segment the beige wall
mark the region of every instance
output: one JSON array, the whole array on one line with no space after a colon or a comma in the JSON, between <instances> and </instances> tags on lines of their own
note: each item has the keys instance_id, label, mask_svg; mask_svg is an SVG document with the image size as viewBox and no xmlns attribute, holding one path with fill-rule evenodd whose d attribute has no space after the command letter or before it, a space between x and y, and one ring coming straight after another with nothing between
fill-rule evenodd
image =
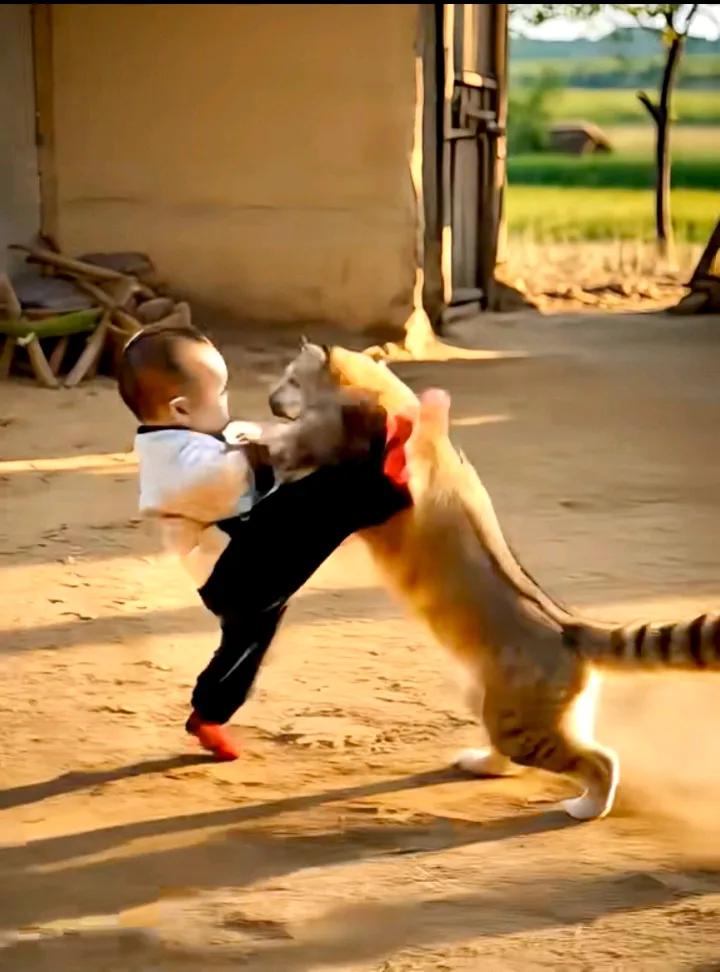
<instances>
[{"instance_id":1,"label":"beige wall","mask_svg":"<svg viewBox=\"0 0 720 972\"><path fill-rule=\"evenodd\" d=\"M70 251L137 248L149 252L168 279L201 305L225 310L234 320L277 322L331 321L356 329L386 323L401 324L410 306L414 260L414 206L409 171L414 101L414 52L417 6L413 4L226 4L53 4L56 149L60 239Z\"/></svg>"},{"instance_id":2,"label":"beige wall","mask_svg":"<svg viewBox=\"0 0 720 972\"><path fill-rule=\"evenodd\" d=\"M0 270L18 268L22 260L6 251L10 242L30 242L39 227L39 192L34 119L34 101L30 10L30 4L0 4Z\"/></svg>"}]
</instances>

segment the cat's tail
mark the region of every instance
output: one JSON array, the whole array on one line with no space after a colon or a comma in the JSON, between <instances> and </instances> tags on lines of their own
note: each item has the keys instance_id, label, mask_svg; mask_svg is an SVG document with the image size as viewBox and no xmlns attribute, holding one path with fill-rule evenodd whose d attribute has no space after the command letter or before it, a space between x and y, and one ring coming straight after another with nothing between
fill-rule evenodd
<instances>
[{"instance_id":1,"label":"cat's tail","mask_svg":"<svg viewBox=\"0 0 720 972\"><path fill-rule=\"evenodd\" d=\"M585 620L563 624L564 640L599 667L610 669L672 669L690 671L720 671L720 613L707 613L688 621L664 623L652 622L637 622L619 626L596 624Z\"/></svg>"}]
</instances>

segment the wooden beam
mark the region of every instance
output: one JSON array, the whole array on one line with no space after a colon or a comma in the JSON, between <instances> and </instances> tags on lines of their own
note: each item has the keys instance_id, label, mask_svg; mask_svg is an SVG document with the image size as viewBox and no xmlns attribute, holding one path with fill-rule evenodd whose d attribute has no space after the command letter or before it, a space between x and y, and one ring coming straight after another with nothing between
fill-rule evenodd
<instances>
[{"instance_id":1,"label":"wooden beam","mask_svg":"<svg viewBox=\"0 0 720 972\"><path fill-rule=\"evenodd\" d=\"M435 330L440 328L442 321L443 295L442 268L442 222L441 199L442 159L443 144L442 135L444 99L444 63L442 41L442 4L421 4L419 8L419 48L423 66L422 178L423 188L424 230L423 261L424 280L423 289L423 305Z\"/></svg>"},{"instance_id":2,"label":"wooden beam","mask_svg":"<svg viewBox=\"0 0 720 972\"><path fill-rule=\"evenodd\" d=\"M75 364L66 377L64 383L65 387L71 388L76 386L96 366L102 352L108 332L109 320L109 315L107 312L99 325L87 341L86 345Z\"/></svg>"},{"instance_id":3,"label":"wooden beam","mask_svg":"<svg viewBox=\"0 0 720 972\"><path fill-rule=\"evenodd\" d=\"M9 377L15 350L17 343L17 338L10 336L6 336L0 354L0 379L6 379Z\"/></svg>"},{"instance_id":4,"label":"wooden beam","mask_svg":"<svg viewBox=\"0 0 720 972\"><path fill-rule=\"evenodd\" d=\"M508 95L508 4L497 4L494 23L495 29L495 66L497 82L497 123L498 131L496 139L494 182L496 197L496 242L495 263L505 263L507 258L507 228L505 206L505 193L507 177L507 135Z\"/></svg>"},{"instance_id":5,"label":"wooden beam","mask_svg":"<svg viewBox=\"0 0 720 972\"><path fill-rule=\"evenodd\" d=\"M36 126L36 139L39 175L41 232L56 240L58 229L58 204L55 145L54 78L52 39L52 3L32 3L31 8L32 42L33 46Z\"/></svg>"},{"instance_id":6,"label":"wooden beam","mask_svg":"<svg viewBox=\"0 0 720 972\"><path fill-rule=\"evenodd\" d=\"M67 334L59 339L52 352L49 359L49 365L52 372L56 377L58 375L68 346L69 339Z\"/></svg>"},{"instance_id":7,"label":"wooden beam","mask_svg":"<svg viewBox=\"0 0 720 972\"><path fill-rule=\"evenodd\" d=\"M452 277L452 145L445 139L452 126L452 111L451 107L454 88L455 70L455 28L454 17L457 5L453 4L440 4L440 14L442 21L442 46L443 67L442 122L440 128L442 143L440 199L441 221L441 266L443 289L443 304L448 305L451 299L453 282Z\"/></svg>"},{"instance_id":8,"label":"wooden beam","mask_svg":"<svg viewBox=\"0 0 720 972\"><path fill-rule=\"evenodd\" d=\"M73 276L78 276L100 281L113 281L131 279L119 272L108 268L102 267L69 257L57 252L40 247L31 247L18 244L11 244L9 248L13 250L17 250L28 254L28 262L37 262L55 268L60 271L68 273Z\"/></svg>"},{"instance_id":9,"label":"wooden beam","mask_svg":"<svg viewBox=\"0 0 720 972\"><path fill-rule=\"evenodd\" d=\"M125 333L127 339L143 327L137 319L117 305L116 301L112 298L100 287L88 280L82 279L76 279L76 287L94 298L98 304L110 312L112 318L118 326L119 330Z\"/></svg>"},{"instance_id":10,"label":"wooden beam","mask_svg":"<svg viewBox=\"0 0 720 972\"><path fill-rule=\"evenodd\" d=\"M45 387L51 388L55 388L59 387L59 383L52 370L49 364L39 341L36 336L32 336L25 346L35 376L39 383Z\"/></svg>"}]
</instances>

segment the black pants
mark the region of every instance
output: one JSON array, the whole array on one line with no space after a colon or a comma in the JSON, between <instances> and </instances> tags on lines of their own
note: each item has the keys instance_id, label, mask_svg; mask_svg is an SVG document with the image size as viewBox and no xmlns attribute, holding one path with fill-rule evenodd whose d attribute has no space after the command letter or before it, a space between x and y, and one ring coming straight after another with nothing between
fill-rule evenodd
<instances>
[{"instance_id":1,"label":"black pants","mask_svg":"<svg viewBox=\"0 0 720 972\"><path fill-rule=\"evenodd\" d=\"M217 524L230 535L230 541L217 563L210 578L199 592L206 606L221 619L222 636L219 648L197 681L192 698L193 707L204 721L224 724L245 701L254 682L263 659L285 611L288 599L302 586L339 544L357 530L380 524L410 504L408 490L396 486L381 473L381 457L361 463L347 463L321 469L296 482L284 484L258 502L249 514Z\"/></svg>"}]
</instances>

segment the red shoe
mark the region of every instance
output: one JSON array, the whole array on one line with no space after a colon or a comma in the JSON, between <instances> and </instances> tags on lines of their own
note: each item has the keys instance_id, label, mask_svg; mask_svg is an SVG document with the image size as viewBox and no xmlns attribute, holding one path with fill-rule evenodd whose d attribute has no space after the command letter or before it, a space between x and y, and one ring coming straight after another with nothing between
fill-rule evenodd
<instances>
[{"instance_id":1,"label":"red shoe","mask_svg":"<svg viewBox=\"0 0 720 972\"><path fill-rule=\"evenodd\" d=\"M404 446L410 437L413 427L413 422L409 417L402 415L388 415L387 422L387 444L383 468L385 476L397 485L404 486L408 484L408 476Z\"/></svg>"},{"instance_id":2,"label":"red shoe","mask_svg":"<svg viewBox=\"0 0 720 972\"><path fill-rule=\"evenodd\" d=\"M239 758L240 752L222 725L202 721L199 715L194 710L186 723L186 731L197 738L204 749L212 753L218 761L232 761Z\"/></svg>"}]
</instances>

